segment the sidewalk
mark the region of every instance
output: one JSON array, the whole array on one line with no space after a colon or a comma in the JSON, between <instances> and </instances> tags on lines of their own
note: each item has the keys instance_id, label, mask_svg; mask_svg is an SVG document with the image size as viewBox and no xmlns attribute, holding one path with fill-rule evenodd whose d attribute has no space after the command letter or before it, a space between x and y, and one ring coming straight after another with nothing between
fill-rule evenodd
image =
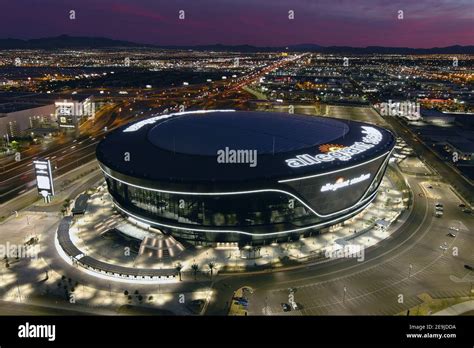
<instances>
[{"instance_id":1,"label":"sidewalk","mask_svg":"<svg viewBox=\"0 0 474 348\"><path fill-rule=\"evenodd\" d=\"M47 205L44 204L39 196L36 188L35 187L21 195L14 198L0 205L0 217L2 217L6 220L11 216L14 211L19 211L28 207L31 210L34 206L45 207L43 206L59 207L62 203L64 199L74 197L74 191L83 191L86 186L91 183L85 183L84 185L85 178L89 178L94 175L98 176L99 174L97 161L92 161L69 172L54 178L54 183L56 190L56 194L51 203ZM82 185L78 185L78 181L82 182Z\"/></svg>"},{"instance_id":2,"label":"sidewalk","mask_svg":"<svg viewBox=\"0 0 474 348\"><path fill-rule=\"evenodd\" d=\"M433 314L433 315L437 316L441 316L450 315L450 316L457 315L462 315L465 313L469 312L474 311L474 300L470 300L465 302L454 305L438 312Z\"/></svg>"},{"instance_id":3,"label":"sidewalk","mask_svg":"<svg viewBox=\"0 0 474 348\"><path fill-rule=\"evenodd\" d=\"M182 266L182 272L192 272L191 265L197 264L201 272L210 272L209 264L215 264L215 273L222 272L240 272L252 269L280 267L286 265L303 263L315 257L324 257L327 252L331 253L331 257L339 257L338 254L352 250L350 257L364 258L363 251L385 239L396 230L399 223L398 218L407 208L402 194L389 179L384 179L380 187L379 194L367 209L341 224L330 228L328 232L308 237L295 241L279 244L274 243L258 247L257 257L250 257L253 249L250 245L247 252L234 247L198 247L193 250L187 250L175 258L155 260L152 268L174 268L178 261ZM124 266L135 267L138 261L134 255L124 255L123 245L115 238L109 238L103 233L119 224L128 222L114 212L112 201L105 189L93 193L90 197L86 215L78 219L71 229L71 237L80 249L90 256L108 263L119 263ZM384 221L387 227L376 227Z\"/></svg>"}]
</instances>

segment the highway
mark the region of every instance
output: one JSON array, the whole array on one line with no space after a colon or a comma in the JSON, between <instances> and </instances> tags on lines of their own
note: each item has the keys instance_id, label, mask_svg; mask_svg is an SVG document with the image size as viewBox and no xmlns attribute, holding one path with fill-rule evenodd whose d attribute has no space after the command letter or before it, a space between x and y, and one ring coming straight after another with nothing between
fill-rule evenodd
<instances>
[{"instance_id":1,"label":"highway","mask_svg":"<svg viewBox=\"0 0 474 348\"><path fill-rule=\"evenodd\" d=\"M265 74L287 64L293 63L302 56L297 56L296 58L280 60L249 75L236 78L234 82L224 81L218 81L208 85L199 85L176 87L151 91L142 91L139 95L133 94L121 97L121 101L107 105L96 113L94 120L90 119L81 124L80 129L81 135L74 139L63 134L53 140L45 149L37 146L26 149L21 154L21 161L15 162L12 157L0 160L1 171L0 180L0 204L26 192L35 187L35 181L32 161L37 158L51 159L53 171L53 177L57 177L81 165L89 162L95 158L95 147L108 132L131 121L149 117L160 110L178 111L178 106L183 104L186 108L209 109L222 107L237 108L241 107L252 95L239 92L242 87L255 81Z\"/></svg>"}]
</instances>

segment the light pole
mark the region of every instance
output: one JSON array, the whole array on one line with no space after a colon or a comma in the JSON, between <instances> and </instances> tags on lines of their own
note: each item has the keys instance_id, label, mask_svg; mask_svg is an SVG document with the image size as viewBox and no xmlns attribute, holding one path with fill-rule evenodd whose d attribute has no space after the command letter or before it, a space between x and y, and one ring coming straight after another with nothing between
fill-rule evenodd
<instances>
[{"instance_id":1,"label":"light pole","mask_svg":"<svg viewBox=\"0 0 474 348\"><path fill-rule=\"evenodd\" d=\"M470 284L470 288L469 295L468 294L469 298L472 294L473 287L473 283L471 279ZM471 275L472 271L471 269L468 273L469 277Z\"/></svg>"},{"instance_id":2,"label":"light pole","mask_svg":"<svg viewBox=\"0 0 474 348\"><path fill-rule=\"evenodd\" d=\"M22 301L21 296L19 283L17 279L17 288L19 300L20 304Z\"/></svg>"}]
</instances>

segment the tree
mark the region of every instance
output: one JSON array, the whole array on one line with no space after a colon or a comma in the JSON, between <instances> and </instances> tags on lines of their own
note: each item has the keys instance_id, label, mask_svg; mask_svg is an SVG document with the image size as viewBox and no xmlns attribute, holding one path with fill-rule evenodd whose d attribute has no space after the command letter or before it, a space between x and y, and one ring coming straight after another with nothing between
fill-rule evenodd
<instances>
[{"instance_id":1,"label":"tree","mask_svg":"<svg viewBox=\"0 0 474 348\"><path fill-rule=\"evenodd\" d=\"M197 264L193 264L191 267L194 273L194 275L195 281L197 278L197 273L199 269L199 266Z\"/></svg>"},{"instance_id":2,"label":"tree","mask_svg":"<svg viewBox=\"0 0 474 348\"><path fill-rule=\"evenodd\" d=\"M207 266L209 267L211 274L211 279L213 275L213 269L215 268L215 264L211 261L212 262L209 262Z\"/></svg>"},{"instance_id":3,"label":"tree","mask_svg":"<svg viewBox=\"0 0 474 348\"><path fill-rule=\"evenodd\" d=\"M175 267L176 271L177 270L179 277L179 281L182 281L181 275L181 271L183 267L182 267L181 263L178 263Z\"/></svg>"}]
</instances>

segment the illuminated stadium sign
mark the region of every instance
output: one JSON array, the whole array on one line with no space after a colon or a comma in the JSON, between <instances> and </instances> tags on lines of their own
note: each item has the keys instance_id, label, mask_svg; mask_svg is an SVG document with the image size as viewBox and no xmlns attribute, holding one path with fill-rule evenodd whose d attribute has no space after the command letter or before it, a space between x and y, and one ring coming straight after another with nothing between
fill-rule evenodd
<instances>
[{"instance_id":1,"label":"illuminated stadium sign","mask_svg":"<svg viewBox=\"0 0 474 348\"><path fill-rule=\"evenodd\" d=\"M54 192L53 180L52 175L51 164L49 160L37 160L33 162L35 171L38 192L44 197L53 196Z\"/></svg>"},{"instance_id":2,"label":"illuminated stadium sign","mask_svg":"<svg viewBox=\"0 0 474 348\"><path fill-rule=\"evenodd\" d=\"M371 175L367 173L368 174L363 174L358 177L353 178L348 180L346 180L343 178L338 178L334 184L328 183L322 186L320 191L323 192L331 191L335 191L341 188L343 188L354 185L369 179Z\"/></svg>"},{"instance_id":3,"label":"illuminated stadium sign","mask_svg":"<svg viewBox=\"0 0 474 348\"><path fill-rule=\"evenodd\" d=\"M313 165L325 162L331 162L336 160L347 161L351 159L354 155L362 153L372 148L381 142L383 137L381 132L374 127L366 126L361 126L363 135L362 141L358 141L349 146L337 149L326 153L314 155L306 154L299 155L294 158L288 159L286 161L287 165L292 168L296 168Z\"/></svg>"}]
</instances>

